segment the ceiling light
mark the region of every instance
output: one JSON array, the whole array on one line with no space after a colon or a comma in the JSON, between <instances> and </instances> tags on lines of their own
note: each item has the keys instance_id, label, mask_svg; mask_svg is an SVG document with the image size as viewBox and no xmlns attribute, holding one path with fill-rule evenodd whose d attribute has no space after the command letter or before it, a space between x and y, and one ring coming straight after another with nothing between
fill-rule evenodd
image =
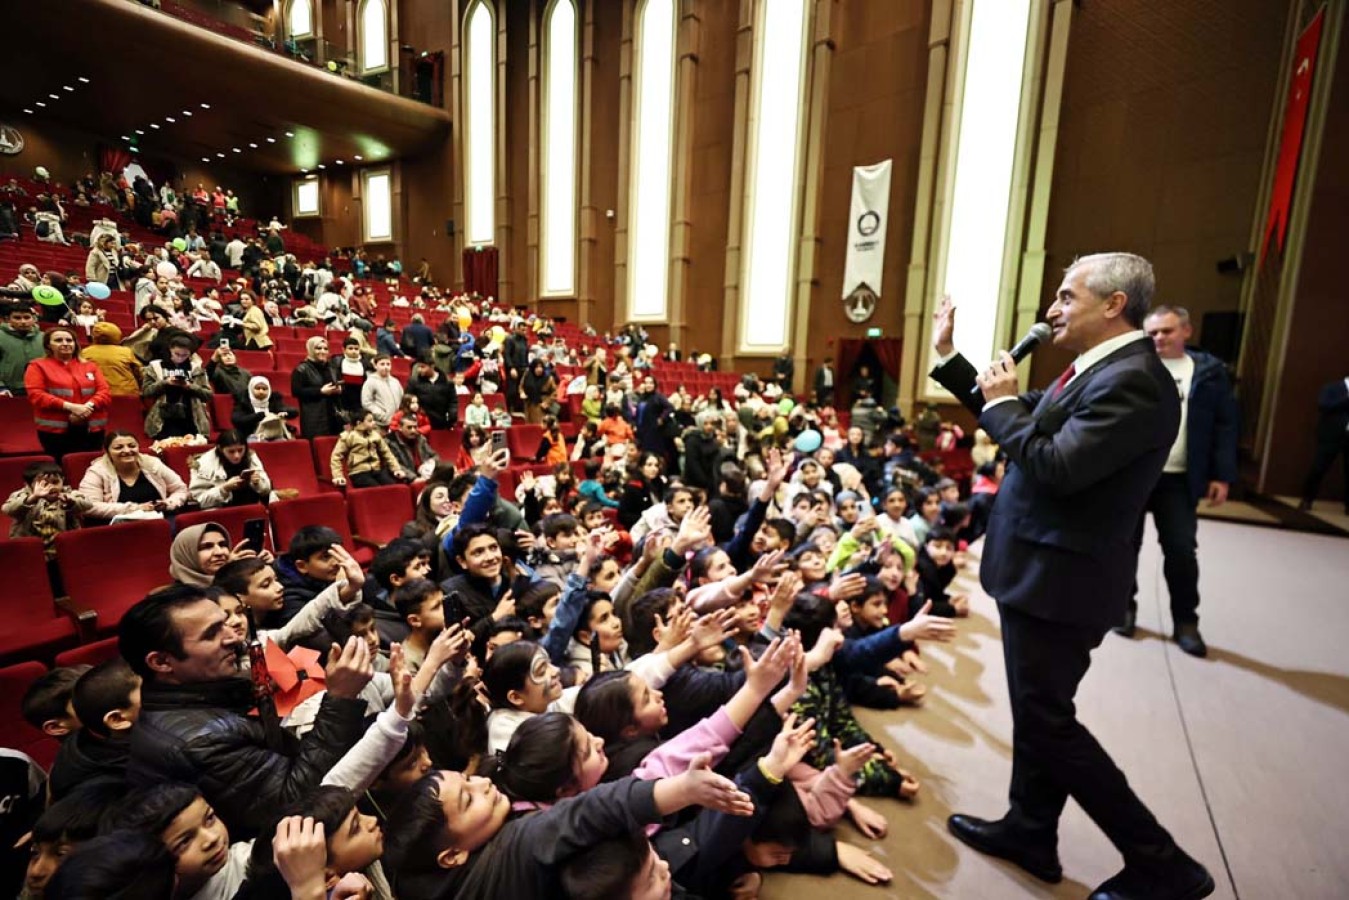
<instances>
[{"instance_id":1,"label":"ceiling light","mask_svg":"<svg viewBox=\"0 0 1349 900\"><path fill-rule=\"evenodd\" d=\"M293 132L289 131L287 131L284 133L286 137L291 138L295 136Z\"/></svg>"},{"instance_id":2,"label":"ceiling light","mask_svg":"<svg viewBox=\"0 0 1349 900\"><path fill-rule=\"evenodd\" d=\"M55 100L59 100L60 96L59 95L54 93L50 93L49 95L50 99Z\"/></svg>"},{"instance_id":3,"label":"ceiling light","mask_svg":"<svg viewBox=\"0 0 1349 900\"><path fill-rule=\"evenodd\" d=\"M363 160L363 156L359 155L355 155L354 158L357 161L361 161Z\"/></svg>"},{"instance_id":4,"label":"ceiling light","mask_svg":"<svg viewBox=\"0 0 1349 900\"><path fill-rule=\"evenodd\" d=\"M165 121L169 123L175 123L175 125L177 120L170 116L166 116L166 120Z\"/></svg>"},{"instance_id":5,"label":"ceiling light","mask_svg":"<svg viewBox=\"0 0 1349 900\"><path fill-rule=\"evenodd\" d=\"M186 117L190 117L193 115L192 111L188 110L183 110L182 115Z\"/></svg>"},{"instance_id":6,"label":"ceiling light","mask_svg":"<svg viewBox=\"0 0 1349 900\"><path fill-rule=\"evenodd\" d=\"M90 83L90 79L83 76L79 76L77 80L81 83L87 84Z\"/></svg>"},{"instance_id":7,"label":"ceiling light","mask_svg":"<svg viewBox=\"0 0 1349 900\"><path fill-rule=\"evenodd\" d=\"M250 141L249 146L249 147L253 149L257 149L258 148L258 144L251 142Z\"/></svg>"},{"instance_id":8,"label":"ceiling light","mask_svg":"<svg viewBox=\"0 0 1349 900\"><path fill-rule=\"evenodd\" d=\"M48 105L43 101L36 101L35 103L36 107L44 108Z\"/></svg>"},{"instance_id":9,"label":"ceiling light","mask_svg":"<svg viewBox=\"0 0 1349 900\"><path fill-rule=\"evenodd\" d=\"M267 137L266 140L269 143L276 143L275 138L269 137Z\"/></svg>"},{"instance_id":10,"label":"ceiling light","mask_svg":"<svg viewBox=\"0 0 1349 900\"><path fill-rule=\"evenodd\" d=\"M211 162L209 157L202 157L202 162L207 163Z\"/></svg>"},{"instance_id":11,"label":"ceiling light","mask_svg":"<svg viewBox=\"0 0 1349 900\"><path fill-rule=\"evenodd\" d=\"M216 154L218 158L225 158L225 153L221 152L219 152Z\"/></svg>"},{"instance_id":12,"label":"ceiling light","mask_svg":"<svg viewBox=\"0 0 1349 900\"><path fill-rule=\"evenodd\" d=\"M209 110L211 108L209 104L205 103L201 103L200 106L203 109Z\"/></svg>"},{"instance_id":13,"label":"ceiling light","mask_svg":"<svg viewBox=\"0 0 1349 900\"><path fill-rule=\"evenodd\" d=\"M327 167L323 164L318 164L317 167L319 170L323 170Z\"/></svg>"},{"instance_id":14,"label":"ceiling light","mask_svg":"<svg viewBox=\"0 0 1349 900\"><path fill-rule=\"evenodd\" d=\"M30 115L34 114L34 110L31 108L26 108L23 110L26 114L30 114Z\"/></svg>"},{"instance_id":15,"label":"ceiling light","mask_svg":"<svg viewBox=\"0 0 1349 900\"><path fill-rule=\"evenodd\" d=\"M123 135L121 139L125 141L130 141L132 137L125 135Z\"/></svg>"},{"instance_id":16,"label":"ceiling light","mask_svg":"<svg viewBox=\"0 0 1349 900\"><path fill-rule=\"evenodd\" d=\"M150 123L149 127L155 130L159 130L160 128L159 124L157 123Z\"/></svg>"},{"instance_id":17,"label":"ceiling light","mask_svg":"<svg viewBox=\"0 0 1349 900\"><path fill-rule=\"evenodd\" d=\"M68 85L63 85L63 90L68 92L72 92L76 89L72 86Z\"/></svg>"},{"instance_id":18,"label":"ceiling light","mask_svg":"<svg viewBox=\"0 0 1349 900\"><path fill-rule=\"evenodd\" d=\"M144 130L139 129L135 129L135 134L143 136L145 134Z\"/></svg>"},{"instance_id":19,"label":"ceiling light","mask_svg":"<svg viewBox=\"0 0 1349 900\"><path fill-rule=\"evenodd\" d=\"M233 148L232 147L232 152L237 153L241 153L241 149L237 147Z\"/></svg>"},{"instance_id":20,"label":"ceiling light","mask_svg":"<svg viewBox=\"0 0 1349 900\"><path fill-rule=\"evenodd\" d=\"M344 165L344 161L340 159L339 159L335 161L336 165Z\"/></svg>"},{"instance_id":21,"label":"ceiling light","mask_svg":"<svg viewBox=\"0 0 1349 900\"><path fill-rule=\"evenodd\" d=\"M310 172L309 171L306 167L305 169L301 169L302 174L307 174Z\"/></svg>"}]
</instances>

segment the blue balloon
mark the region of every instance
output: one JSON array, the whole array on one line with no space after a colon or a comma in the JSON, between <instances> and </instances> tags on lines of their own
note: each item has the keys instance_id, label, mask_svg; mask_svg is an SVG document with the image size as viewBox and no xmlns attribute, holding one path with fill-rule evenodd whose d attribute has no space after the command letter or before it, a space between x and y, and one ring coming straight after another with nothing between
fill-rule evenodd
<instances>
[{"instance_id":1,"label":"blue balloon","mask_svg":"<svg viewBox=\"0 0 1349 900\"><path fill-rule=\"evenodd\" d=\"M795 441L795 449L799 452L807 454L812 453L820 448L822 444L822 436L819 431L812 429L808 429L801 432L797 437Z\"/></svg>"},{"instance_id":2,"label":"blue balloon","mask_svg":"<svg viewBox=\"0 0 1349 900\"><path fill-rule=\"evenodd\" d=\"M106 284L99 282L88 282L85 286L86 293L91 297L98 300L104 300L109 298L111 294L111 290Z\"/></svg>"}]
</instances>

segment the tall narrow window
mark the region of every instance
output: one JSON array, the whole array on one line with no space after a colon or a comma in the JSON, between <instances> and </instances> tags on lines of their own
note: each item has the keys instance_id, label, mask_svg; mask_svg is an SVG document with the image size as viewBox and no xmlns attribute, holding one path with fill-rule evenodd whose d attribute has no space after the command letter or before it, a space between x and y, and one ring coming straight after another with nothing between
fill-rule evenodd
<instances>
[{"instance_id":1,"label":"tall narrow window","mask_svg":"<svg viewBox=\"0 0 1349 900\"><path fill-rule=\"evenodd\" d=\"M779 351L787 346L795 267L803 106L808 3L804 0L771 0L760 3L760 18L755 33L753 89L749 125L750 135L744 240L745 258L741 289L740 350L751 353Z\"/></svg>"},{"instance_id":2,"label":"tall narrow window","mask_svg":"<svg viewBox=\"0 0 1349 900\"><path fill-rule=\"evenodd\" d=\"M577 47L576 11L573 0L552 0L543 15L544 61L542 151L542 182L541 294L571 295L575 290L576 226L576 149Z\"/></svg>"},{"instance_id":3,"label":"tall narrow window","mask_svg":"<svg viewBox=\"0 0 1349 900\"><path fill-rule=\"evenodd\" d=\"M388 14L385 0L364 0L360 8L359 22L360 66L363 73L388 69Z\"/></svg>"},{"instance_id":4,"label":"tall narrow window","mask_svg":"<svg viewBox=\"0 0 1349 900\"><path fill-rule=\"evenodd\" d=\"M365 242L385 242L393 240L393 222L391 176L389 169L366 171L362 174L363 188L363 229Z\"/></svg>"},{"instance_id":5,"label":"tall narrow window","mask_svg":"<svg viewBox=\"0 0 1349 900\"><path fill-rule=\"evenodd\" d=\"M294 193L294 216L299 217L312 217L320 215L319 182L315 176L307 179L295 182Z\"/></svg>"},{"instance_id":6,"label":"tall narrow window","mask_svg":"<svg viewBox=\"0 0 1349 900\"><path fill-rule=\"evenodd\" d=\"M495 83L496 65L495 54L496 30L491 5L485 0L475 0L466 17L465 82L465 165L466 239L468 244L490 244L494 242L495 165Z\"/></svg>"},{"instance_id":7,"label":"tall narrow window","mask_svg":"<svg viewBox=\"0 0 1349 900\"><path fill-rule=\"evenodd\" d=\"M675 5L673 0L645 0L638 9L631 165L628 289L630 318L642 320L664 320L667 316L671 194L673 117L675 97Z\"/></svg>"},{"instance_id":8,"label":"tall narrow window","mask_svg":"<svg viewBox=\"0 0 1349 900\"><path fill-rule=\"evenodd\" d=\"M1010 202L1012 195L1031 0L975 0L966 22L963 85L958 115L957 146L953 170L942 291L955 298L961 307L959 338L962 352L977 365L994 357L999 326Z\"/></svg>"},{"instance_id":9,"label":"tall narrow window","mask_svg":"<svg viewBox=\"0 0 1349 900\"><path fill-rule=\"evenodd\" d=\"M312 0L291 0L288 15L287 27L290 38L298 38L311 36L313 32L313 19Z\"/></svg>"}]
</instances>

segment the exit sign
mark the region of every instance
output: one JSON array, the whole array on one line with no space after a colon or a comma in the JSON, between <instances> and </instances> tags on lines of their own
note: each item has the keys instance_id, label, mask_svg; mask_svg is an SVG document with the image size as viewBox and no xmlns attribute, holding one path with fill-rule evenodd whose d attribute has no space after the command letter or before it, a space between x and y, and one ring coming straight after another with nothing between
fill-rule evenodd
<instances>
[{"instance_id":1,"label":"exit sign","mask_svg":"<svg viewBox=\"0 0 1349 900\"><path fill-rule=\"evenodd\" d=\"M866 336L868 338L881 338L883 333L881 328L874 327L867 329Z\"/></svg>"}]
</instances>

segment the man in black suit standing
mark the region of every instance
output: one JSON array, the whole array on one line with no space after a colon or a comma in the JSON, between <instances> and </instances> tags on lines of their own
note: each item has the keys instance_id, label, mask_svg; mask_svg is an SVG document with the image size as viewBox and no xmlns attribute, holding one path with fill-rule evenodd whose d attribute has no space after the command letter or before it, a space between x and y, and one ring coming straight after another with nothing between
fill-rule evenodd
<instances>
[{"instance_id":1,"label":"man in black suit standing","mask_svg":"<svg viewBox=\"0 0 1349 900\"><path fill-rule=\"evenodd\" d=\"M826 357L814 373L813 386L816 404L820 406L832 405L834 397L835 379L835 374L832 357Z\"/></svg>"},{"instance_id":2,"label":"man in black suit standing","mask_svg":"<svg viewBox=\"0 0 1349 900\"><path fill-rule=\"evenodd\" d=\"M1019 394L1015 364L1008 353L980 373L953 348L955 307L947 297L934 317L935 378L975 413L981 426L1010 458L1007 472L990 515L981 566L981 585L998 602L1014 728L1010 810L997 822L956 814L947 822L954 835L977 850L1010 860L1040 879L1055 883L1063 877L1057 853L1057 826L1067 798L1072 796L1124 855L1125 868L1096 889L1090 900L1198 900L1215 889L1210 873L1182 851L1135 794L1111 758L1075 716L1074 695L1090 664L1090 653L1125 612L1138 560L1133 534L1179 429L1180 407L1174 383L1142 328L1155 287L1151 264L1132 254L1110 253L1080 258L1068 269L1046 316L1056 345L1079 355L1050 389Z\"/></svg>"},{"instance_id":3,"label":"man in black suit standing","mask_svg":"<svg viewBox=\"0 0 1349 900\"><path fill-rule=\"evenodd\" d=\"M1322 387L1318 397L1319 417L1317 429L1317 450L1303 487L1303 498L1299 508L1305 511L1310 511L1323 478L1329 470L1337 455L1342 455L1345 479L1345 512L1349 515L1349 376L1329 383Z\"/></svg>"}]
</instances>

